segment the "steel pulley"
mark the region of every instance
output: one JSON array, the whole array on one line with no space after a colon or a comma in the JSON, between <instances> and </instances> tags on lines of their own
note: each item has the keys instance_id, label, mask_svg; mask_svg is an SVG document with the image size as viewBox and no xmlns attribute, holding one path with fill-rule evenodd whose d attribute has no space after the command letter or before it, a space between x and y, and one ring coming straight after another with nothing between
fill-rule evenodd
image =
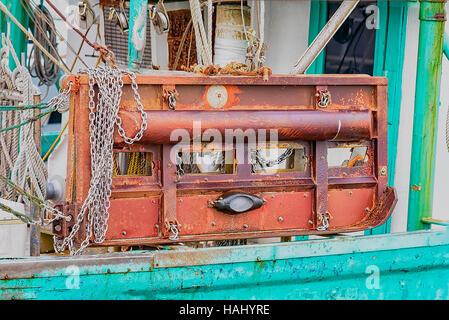
<instances>
[{"instance_id":1,"label":"steel pulley","mask_svg":"<svg viewBox=\"0 0 449 320\"><path fill-rule=\"evenodd\" d=\"M109 14L108 20L111 21L115 18L116 24L120 29L122 35L129 31L129 21L128 17L124 8L124 0L120 0L120 10L117 11L115 8L111 8Z\"/></svg>"},{"instance_id":2,"label":"steel pulley","mask_svg":"<svg viewBox=\"0 0 449 320\"><path fill-rule=\"evenodd\" d=\"M88 29L94 24L96 20L96 16L90 5L87 1L80 1L78 4L78 10L77 10L74 18L75 20L76 25L81 29L87 30Z\"/></svg>"},{"instance_id":3,"label":"steel pulley","mask_svg":"<svg viewBox=\"0 0 449 320\"><path fill-rule=\"evenodd\" d=\"M163 3L163 1L159 1L157 4L150 7L149 17L152 22L155 29L158 34L168 33L170 27L170 23L167 11Z\"/></svg>"}]
</instances>

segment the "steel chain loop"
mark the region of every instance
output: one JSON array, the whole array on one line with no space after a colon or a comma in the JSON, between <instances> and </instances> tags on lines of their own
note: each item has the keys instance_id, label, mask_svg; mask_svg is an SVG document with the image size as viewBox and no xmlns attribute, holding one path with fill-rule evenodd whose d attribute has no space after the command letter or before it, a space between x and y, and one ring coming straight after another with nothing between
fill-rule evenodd
<instances>
[{"instance_id":1,"label":"steel chain loop","mask_svg":"<svg viewBox=\"0 0 449 320\"><path fill-rule=\"evenodd\" d=\"M89 75L89 119L91 166L91 174L90 187L86 198L82 205L79 213L69 235L65 239L55 236L55 252L61 252L67 247L72 255L80 254L89 244L91 237L95 243L102 243L105 239L108 225L113 167L113 141L114 126L116 125L119 134L127 144L131 144L141 139L147 127L147 116L144 111L134 73L105 66L81 71ZM122 93L124 75L128 75L131 80L131 86L142 120L141 128L133 138L127 137L122 126L122 120L118 114ZM86 226L86 232L84 238L79 247L75 249L74 240L84 221ZM95 103L95 83L98 87L97 101Z\"/></svg>"}]
</instances>

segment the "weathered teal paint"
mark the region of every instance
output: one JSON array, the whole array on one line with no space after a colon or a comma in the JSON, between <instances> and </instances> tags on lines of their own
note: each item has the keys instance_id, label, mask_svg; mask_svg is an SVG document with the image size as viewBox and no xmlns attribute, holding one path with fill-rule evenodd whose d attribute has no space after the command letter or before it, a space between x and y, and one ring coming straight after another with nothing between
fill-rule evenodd
<instances>
[{"instance_id":1,"label":"weathered teal paint","mask_svg":"<svg viewBox=\"0 0 449 320\"><path fill-rule=\"evenodd\" d=\"M10 22L10 37L12 45L20 60L21 58L21 53L25 53L25 58L26 60L27 44L27 37L6 15L2 14L1 16L0 25L3 33L7 33L7 23ZM26 28L28 27L29 19L27 14L24 8L19 1L6 1L5 5L11 13L18 21L21 24ZM9 66L13 71L16 66L12 56L10 56Z\"/></svg>"},{"instance_id":2,"label":"weathered teal paint","mask_svg":"<svg viewBox=\"0 0 449 320\"><path fill-rule=\"evenodd\" d=\"M130 0L129 23L128 53L128 68L133 71L139 71L143 60L143 55L144 49L146 42L146 30L148 10L148 0Z\"/></svg>"},{"instance_id":3,"label":"weathered teal paint","mask_svg":"<svg viewBox=\"0 0 449 320\"><path fill-rule=\"evenodd\" d=\"M167 250L151 252L142 251L130 254L119 253L109 255L70 257L41 257L22 259L0 259L0 298L5 299L213 299L411 299L449 299L449 231L445 229L439 231L424 231L398 234L352 237L339 237L332 239L273 244L181 250Z\"/></svg>"},{"instance_id":4,"label":"weathered teal paint","mask_svg":"<svg viewBox=\"0 0 449 320\"><path fill-rule=\"evenodd\" d=\"M311 3L310 12L309 33L309 37L308 41L309 45L313 42L316 37L320 32L327 22L328 18L328 6L327 1L320 1L313 0ZM325 55L326 49L324 48L320 54L306 72L308 74L323 74L325 69Z\"/></svg>"},{"instance_id":5,"label":"weathered teal paint","mask_svg":"<svg viewBox=\"0 0 449 320\"><path fill-rule=\"evenodd\" d=\"M388 80L388 157L389 179L388 184L394 187L394 182L397 153L397 145L400 119L400 115L402 96L402 80L403 71L407 25L407 17L409 2L405 1L378 1L378 10L379 27L376 31L376 38L373 76L385 76ZM390 232L391 217L386 223L379 227L366 232L366 234L381 234Z\"/></svg>"},{"instance_id":6,"label":"weathered teal paint","mask_svg":"<svg viewBox=\"0 0 449 320\"><path fill-rule=\"evenodd\" d=\"M432 206L434 182L434 177L436 146L437 124L439 105L439 92L441 80L444 31L446 16L445 7L446 1L435 2L420 0L420 26L416 85L411 163L410 176L410 184L407 225L407 230L417 230L431 228L428 224L421 223L422 218L432 216Z\"/></svg>"},{"instance_id":7,"label":"weathered teal paint","mask_svg":"<svg viewBox=\"0 0 449 320\"><path fill-rule=\"evenodd\" d=\"M59 134L59 132L43 132L41 136L41 157L44 157L51 147Z\"/></svg>"}]
</instances>

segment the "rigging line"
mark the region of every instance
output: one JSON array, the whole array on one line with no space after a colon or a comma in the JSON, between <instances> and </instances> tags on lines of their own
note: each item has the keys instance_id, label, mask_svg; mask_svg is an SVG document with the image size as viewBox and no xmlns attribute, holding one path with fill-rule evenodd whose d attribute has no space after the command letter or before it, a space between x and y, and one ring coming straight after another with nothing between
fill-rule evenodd
<instances>
[{"instance_id":1,"label":"rigging line","mask_svg":"<svg viewBox=\"0 0 449 320\"><path fill-rule=\"evenodd\" d=\"M98 46L89 41L85 35L77 28L70 23L67 19L56 7L50 0L45 0L56 13L63 19L65 23L69 25L69 27L77 33L82 37L88 45L95 49L97 49Z\"/></svg>"},{"instance_id":2,"label":"rigging line","mask_svg":"<svg viewBox=\"0 0 449 320\"><path fill-rule=\"evenodd\" d=\"M100 52L103 60L113 68L117 68L114 53L106 46L102 46L96 42L94 43L93 43L86 38L78 28L74 27L67 19L54 5L50 0L45 0L62 19L77 33L85 40L85 42L95 50Z\"/></svg>"},{"instance_id":3,"label":"rigging line","mask_svg":"<svg viewBox=\"0 0 449 320\"><path fill-rule=\"evenodd\" d=\"M85 41L84 38L83 38L81 43L76 54L76 56L74 60L70 69L72 72L78 59L80 53ZM89 32L92 26L89 26L89 27L85 33L85 37L87 37L87 35Z\"/></svg>"},{"instance_id":4,"label":"rigging line","mask_svg":"<svg viewBox=\"0 0 449 320\"><path fill-rule=\"evenodd\" d=\"M44 15L42 14L41 16L40 12L36 12L36 16L37 15L46 22L59 38L62 41L66 44L68 49L70 49L70 51L76 55L76 51L75 50L70 44L68 40L64 38L60 32L56 29L54 25L50 24L48 18ZM82 56L78 56L79 60L83 63L85 67L89 68L89 67L85 61L80 57ZM35 6L39 6L33 1L32 1Z\"/></svg>"},{"instance_id":5,"label":"rigging line","mask_svg":"<svg viewBox=\"0 0 449 320\"><path fill-rule=\"evenodd\" d=\"M70 121L67 121L65 125L55 140L52 145L42 159L44 161L46 160L53 150L59 141L62 135L65 131Z\"/></svg>"},{"instance_id":6,"label":"rigging line","mask_svg":"<svg viewBox=\"0 0 449 320\"><path fill-rule=\"evenodd\" d=\"M1 0L0 1L0 10L4 12L11 20L15 24L19 27L23 33L29 37L45 54L46 55L62 69L68 74L72 73L66 68L54 57L35 39L33 35L31 35L19 21L12 15L8 9Z\"/></svg>"},{"instance_id":7,"label":"rigging line","mask_svg":"<svg viewBox=\"0 0 449 320\"><path fill-rule=\"evenodd\" d=\"M46 112L37 114L37 115L30 118L20 123L9 127L3 128L0 129L0 132L2 132L15 129L32 122L36 121L45 116L48 114L49 114L56 110L57 109L51 109L47 111Z\"/></svg>"},{"instance_id":8,"label":"rigging line","mask_svg":"<svg viewBox=\"0 0 449 320\"><path fill-rule=\"evenodd\" d=\"M40 8L36 8L36 11L34 11L30 4L27 2L24 3L24 0L20 0L20 2L22 6L27 14L31 19L34 24L39 30L41 34L45 39L54 52L58 57L64 65L64 66L68 68L68 67L62 59L57 50L52 43L48 37L41 23L38 22L37 19L35 12L38 12L39 9L40 11ZM52 25L51 21L45 21L45 22L48 26Z\"/></svg>"},{"instance_id":9,"label":"rigging line","mask_svg":"<svg viewBox=\"0 0 449 320\"><path fill-rule=\"evenodd\" d=\"M244 32L245 38L247 42L248 40L248 39L245 23L243 8L243 0L241 0L240 6L241 12L242 21Z\"/></svg>"},{"instance_id":10,"label":"rigging line","mask_svg":"<svg viewBox=\"0 0 449 320\"><path fill-rule=\"evenodd\" d=\"M257 0L255 2L256 6L257 20L258 34L259 39L260 37L260 22L259 18L260 20L259 13L259 4Z\"/></svg>"}]
</instances>

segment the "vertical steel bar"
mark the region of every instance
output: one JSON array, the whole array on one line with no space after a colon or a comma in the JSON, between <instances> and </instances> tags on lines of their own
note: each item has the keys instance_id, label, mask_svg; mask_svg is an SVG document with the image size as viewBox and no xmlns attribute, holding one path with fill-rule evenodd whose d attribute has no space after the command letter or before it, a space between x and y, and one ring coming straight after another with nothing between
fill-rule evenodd
<instances>
[{"instance_id":1,"label":"vertical steel bar","mask_svg":"<svg viewBox=\"0 0 449 320\"><path fill-rule=\"evenodd\" d=\"M420 0L420 25L417 70L412 150L408 212L407 230L411 231L431 228L428 224L422 224L422 218L432 216L432 204L434 181L434 172L437 130L437 121L439 102L439 94L441 79L443 43L446 15L445 8L446 0Z\"/></svg>"},{"instance_id":2,"label":"vertical steel bar","mask_svg":"<svg viewBox=\"0 0 449 320\"><path fill-rule=\"evenodd\" d=\"M328 163L327 154L328 152L327 141L316 141L315 144L314 175L316 187L316 197L315 208L316 216L314 217L314 221L317 226L322 226L323 222L322 219L329 213L328 210Z\"/></svg>"},{"instance_id":3,"label":"vertical steel bar","mask_svg":"<svg viewBox=\"0 0 449 320\"><path fill-rule=\"evenodd\" d=\"M129 21L129 27L128 50L128 66L130 70L135 71L139 71L143 60L143 56L146 43L147 18L148 6L148 0L130 0Z\"/></svg>"},{"instance_id":4,"label":"vertical steel bar","mask_svg":"<svg viewBox=\"0 0 449 320\"><path fill-rule=\"evenodd\" d=\"M36 225L31 225L30 230L30 256L40 256L40 244L41 230L40 226ZM41 153L41 123L38 121L34 123L34 138L37 150L40 155ZM38 220L40 215L40 209L36 204L31 204L31 210L30 215L33 220ZM35 104L40 103L40 95L35 95L33 99ZM41 111L37 109L34 111L37 116ZM24 60L24 57L21 58Z\"/></svg>"}]
</instances>

